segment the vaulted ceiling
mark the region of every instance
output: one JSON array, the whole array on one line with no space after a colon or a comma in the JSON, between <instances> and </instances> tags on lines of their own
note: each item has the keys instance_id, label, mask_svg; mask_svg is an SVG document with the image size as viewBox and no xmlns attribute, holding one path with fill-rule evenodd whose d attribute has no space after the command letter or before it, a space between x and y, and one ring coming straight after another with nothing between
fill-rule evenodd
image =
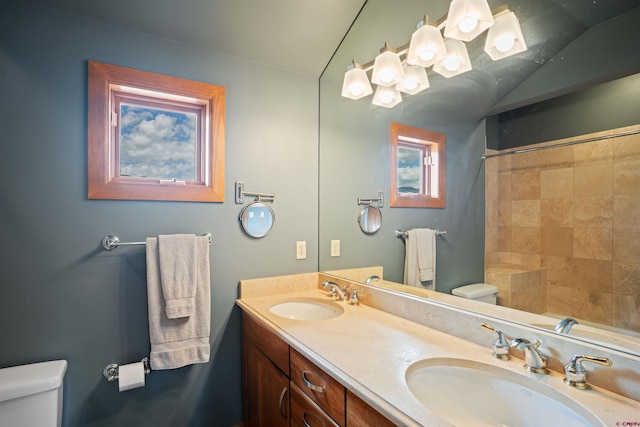
<instances>
[{"instance_id":1,"label":"vaulted ceiling","mask_svg":"<svg viewBox=\"0 0 640 427\"><path fill-rule=\"evenodd\" d=\"M319 77L363 6L377 0L131 0L89 1L85 0L28 0L48 7L170 40L217 51L310 76ZM534 60L559 52L564 46L589 28L639 6L638 0L509 0L508 5L516 12L527 37L537 51L531 56ZM441 9L445 0L393 0L398 9L410 4L424 6L424 12ZM506 2L489 0L492 9ZM549 31L560 33L560 37L545 37ZM398 30L402 35L407 32L406 22ZM372 36L379 37L375 28L371 28ZM412 26L422 17L416 16L411 24ZM385 41L376 39L376 44Z\"/></svg>"}]
</instances>

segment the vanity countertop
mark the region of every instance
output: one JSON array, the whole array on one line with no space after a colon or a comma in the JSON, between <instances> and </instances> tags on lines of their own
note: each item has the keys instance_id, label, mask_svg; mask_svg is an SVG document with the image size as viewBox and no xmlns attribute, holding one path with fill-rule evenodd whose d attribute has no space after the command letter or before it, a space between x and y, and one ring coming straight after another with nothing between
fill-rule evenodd
<instances>
[{"instance_id":1,"label":"vanity countertop","mask_svg":"<svg viewBox=\"0 0 640 427\"><path fill-rule=\"evenodd\" d=\"M405 382L405 372L412 363L429 358L445 358L468 359L505 369L555 388L590 411L607 426L628 425L624 422L640 422L640 402L597 388L590 390L578 390L563 384L563 376L555 372L548 375L533 374L523 370L523 360L513 358L507 362L493 358L490 346L492 337L488 335L487 346L482 346L362 304L355 306L342 302L335 302L343 307L344 313L332 319L315 321L303 321L284 318L271 313L269 308L277 303L303 298L315 298L330 301L326 291L319 289L301 291L238 299L237 303L243 310L252 315L272 330L286 342L323 369L347 388L398 425L415 426L447 426L451 425L424 406L414 397Z\"/></svg>"}]
</instances>

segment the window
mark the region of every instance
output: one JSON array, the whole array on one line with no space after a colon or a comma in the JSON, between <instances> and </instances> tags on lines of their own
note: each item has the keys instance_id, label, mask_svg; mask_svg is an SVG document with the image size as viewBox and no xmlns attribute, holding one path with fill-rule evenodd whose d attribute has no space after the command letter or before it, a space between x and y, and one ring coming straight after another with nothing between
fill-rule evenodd
<instances>
[{"instance_id":1,"label":"window","mask_svg":"<svg viewBox=\"0 0 640 427\"><path fill-rule=\"evenodd\" d=\"M446 134L412 127L391 122L390 128L391 166L391 177L390 206L395 207L423 207L444 208L446 204Z\"/></svg>"},{"instance_id":2,"label":"window","mask_svg":"<svg viewBox=\"0 0 640 427\"><path fill-rule=\"evenodd\" d=\"M89 61L88 116L89 147L88 154L88 198L95 199L169 200L219 202L224 201L224 87L207 84Z\"/></svg>"}]
</instances>

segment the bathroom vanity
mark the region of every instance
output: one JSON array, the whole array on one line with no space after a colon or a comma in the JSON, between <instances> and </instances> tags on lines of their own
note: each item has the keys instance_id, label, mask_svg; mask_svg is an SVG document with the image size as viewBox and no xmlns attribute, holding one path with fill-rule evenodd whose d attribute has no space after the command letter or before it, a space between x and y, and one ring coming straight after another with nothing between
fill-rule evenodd
<instances>
[{"instance_id":1,"label":"bathroom vanity","mask_svg":"<svg viewBox=\"0 0 640 427\"><path fill-rule=\"evenodd\" d=\"M293 426L412 426L491 425L523 422L517 417L528 417L532 425L605 426L638 421L640 384L638 358L588 344L566 342L560 337L450 307L319 273L241 281L239 304L243 312L243 383L246 426ZM541 350L549 356L550 373L545 375L528 372L523 369L522 352L513 349L511 361L493 358L491 346L496 335L480 327L484 321L501 330L509 337L542 341ZM575 354L609 357L614 362L611 368L584 364L589 371L590 390L579 390L563 383L562 367ZM332 300L321 284L327 280L336 281L341 287L364 288L359 306ZM436 386L440 393L455 392L454 406L433 398ZM488 415L478 412L474 401L484 409L496 404L501 408L514 407L518 411L497 410Z\"/></svg>"}]
</instances>

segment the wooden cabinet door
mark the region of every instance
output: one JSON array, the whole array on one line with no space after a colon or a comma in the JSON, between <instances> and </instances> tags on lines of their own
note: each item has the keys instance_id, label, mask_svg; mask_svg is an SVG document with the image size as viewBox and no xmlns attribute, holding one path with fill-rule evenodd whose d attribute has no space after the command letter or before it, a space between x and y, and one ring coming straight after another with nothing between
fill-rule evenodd
<instances>
[{"instance_id":1,"label":"wooden cabinet door","mask_svg":"<svg viewBox=\"0 0 640 427\"><path fill-rule=\"evenodd\" d=\"M245 422L247 427L289 427L289 400L289 379L273 362L260 351L252 341L243 338L243 354L244 376L243 381L245 408Z\"/></svg>"}]
</instances>

